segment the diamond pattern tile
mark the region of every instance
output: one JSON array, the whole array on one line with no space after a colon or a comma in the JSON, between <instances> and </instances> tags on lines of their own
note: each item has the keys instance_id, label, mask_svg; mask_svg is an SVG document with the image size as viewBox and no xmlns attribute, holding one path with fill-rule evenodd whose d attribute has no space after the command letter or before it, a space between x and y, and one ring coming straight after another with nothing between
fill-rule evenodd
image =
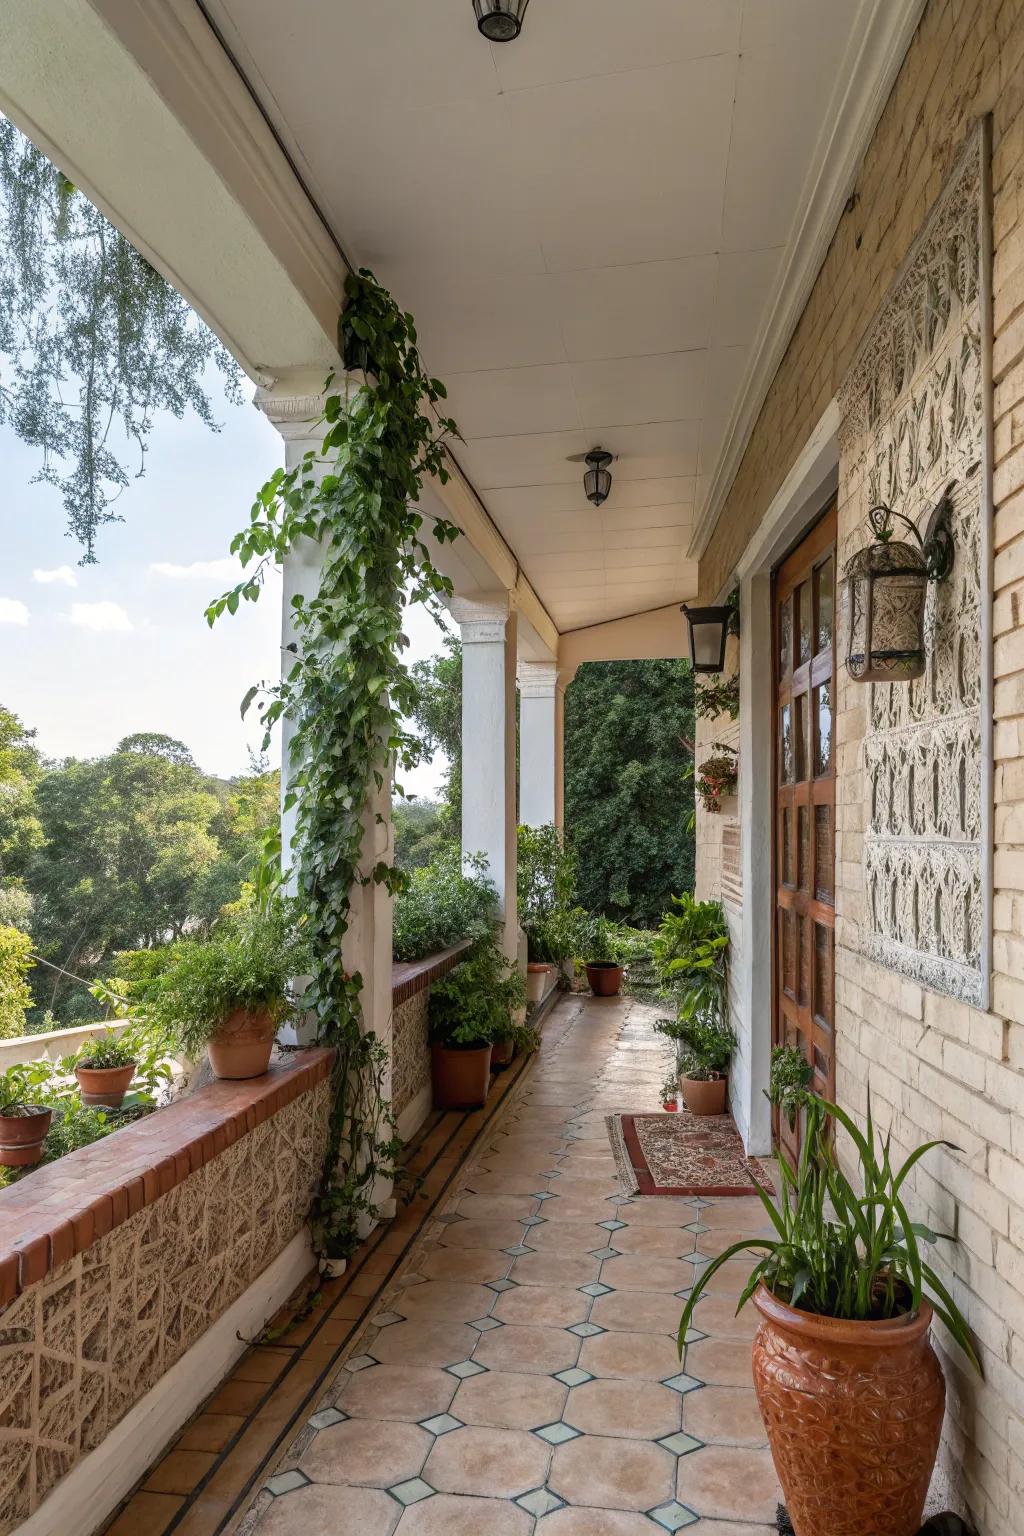
<instances>
[{"instance_id":1,"label":"diamond pattern tile","mask_svg":"<svg viewBox=\"0 0 1024 1536\"><path fill-rule=\"evenodd\" d=\"M529 1227L534 1227L545 1223L545 1218L536 1215L532 1215L522 1219L520 1224Z\"/></svg>"},{"instance_id":2,"label":"diamond pattern tile","mask_svg":"<svg viewBox=\"0 0 1024 1536\"><path fill-rule=\"evenodd\" d=\"M265 1486L276 1498L308 1485L311 1481L303 1472L293 1469L273 1476L266 1482Z\"/></svg>"},{"instance_id":3,"label":"diamond pattern tile","mask_svg":"<svg viewBox=\"0 0 1024 1536\"><path fill-rule=\"evenodd\" d=\"M702 1386L703 1382L685 1373L680 1373L672 1377L664 1380L662 1384L681 1394L686 1393Z\"/></svg>"},{"instance_id":4,"label":"diamond pattern tile","mask_svg":"<svg viewBox=\"0 0 1024 1536\"><path fill-rule=\"evenodd\" d=\"M484 1372L487 1368L468 1359L445 1368L448 1373L460 1379L464 1379Z\"/></svg>"},{"instance_id":5,"label":"diamond pattern tile","mask_svg":"<svg viewBox=\"0 0 1024 1536\"><path fill-rule=\"evenodd\" d=\"M403 1315L393 1311L387 1311L375 1315L372 1319L372 1323L378 1327L386 1327L406 1320Z\"/></svg>"},{"instance_id":6,"label":"diamond pattern tile","mask_svg":"<svg viewBox=\"0 0 1024 1536\"><path fill-rule=\"evenodd\" d=\"M356 1373L380 1363L375 1358L368 1354L363 1354L350 1358L345 1365L345 1369L351 1373Z\"/></svg>"},{"instance_id":7,"label":"diamond pattern tile","mask_svg":"<svg viewBox=\"0 0 1024 1536\"><path fill-rule=\"evenodd\" d=\"M622 1229L629 1224L617 1219L613 1219L597 1223L598 1226L610 1232Z\"/></svg>"},{"instance_id":8,"label":"diamond pattern tile","mask_svg":"<svg viewBox=\"0 0 1024 1536\"><path fill-rule=\"evenodd\" d=\"M548 1200L556 1197L552 1192L541 1191L534 1194L532 1198L542 1201Z\"/></svg>"},{"instance_id":9,"label":"diamond pattern tile","mask_svg":"<svg viewBox=\"0 0 1024 1536\"><path fill-rule=\"evenodd\" d=\"M519 1257L535 1251L525 1244L520 1244L501 1250L505 1253L514 1257Z\"/></svg>"},{"instance_id":10,"label":"diamond pattern tile","mask_svg":"<svg viewBox=\"0 0 1024 1536\"><path fill-rule=\"evenodd\" d=\"M580 1436L581 1432L573 1427L561 1421L559 1421L534 1430L534 1434L553 1446L561 1444Z\"/></svg>"},{"instance_id":11,"label":"diamond pattern tile","mask_svg":"<svg viewBox=\"0 0 1024 1536\"><path fill-rule=\"evenodd\" d=\"M554 1179L562 1176L560 1170L556 1169L550 1169L542 1172L541 1177L549 1179Z\"/></svg>"},{"instance_id":12,"label":"diamond pattern tile","mask_svg":"<svg viewBox=\"0 0 1024 1536\"><path fill-rule=\"evenodd\" d=\"M331 1427L346 1420L349 1416L336 1408L332 1407L320 1411L311 1416L307 1423L317 1431Z\"/></svg>"},{"instance_id":13,"label":"diamond pattern tile","mask_svg":"<svg viewBox=\"0 0 1024 1536\"><path fill-rule=\"evenodd\" d=\"M580 1338L590 1338L607 1331L602 1328L590 1322L583 1322L570 1327L567 1331Z\"/></svg>"},{"instance_id":14,"label":"diamond pattern tile","mask_svg":"<svg viewBox=\"0 0 1024 1536\"><path fill-rule=\"evenodd\" d=\"M462 1421L447 1412L418 1422L421 1427L436 1436L440 1436L459 1428L464 1427Z\"/></svg>"},{"instance_id":15,"label":"diamond pattern tile","mask_svg":"<svg viewBox=\"0 0 1024 1536\"><path fill-rule=\"evenodd\" d=\"M662 1526L665 1530L673 1533L695 1522L698 1517L694 1512L674 1499L670 1502L648 1512L649 1518Z\"/></svg>"},{"instance_id":16,"label":"diamond pattern tile","mask_svg":"<svg viewBox=\"0 0 1024 1536\"><path fill-rule=\"evenodd\" d=\"M590 1251L592 1256L602 1260L613 1258L619 1256L619 1251L610 1246Z\"/></svg>"},{"instance_id":17,"label":"diamond pattern tile","mask_svg":"<svg viewBox=\"0 0 1024 1536\"><path fill-rule=\"evenodd\" d=\"M500 1294L517 1287L517 1282L511 1280L506 1278L491 1282L486 1282L487 1287Z\"/></svg>"},{"instance_id":18,"label":"diamond pattern tile","mask_svg":"<svg viewBox=\"0 0 1024 1536\"><path fill-rule=\"evenodd\" d=\"M703 1443L683 1432L678 1432L657 1441L657 1443L673 1454L679 1456L683 1456L701 1447Z\"/></svg>"},{"instance_id":19,"label":"diamond pattern tile","mask_svg":"<svg viewBox=\"0 0 1024 1536\"><path fill-rule=\"evenodd\" d=\"M578 1367L573 1367L556 1374L554 1379L566 1386L572 1388L583 1384L594 1379L591 1373Z\"/></svg>"},{"instance_id":20,"label":"diamond pattern tile","mask_svg":"<svg viewBox=\"0 0 1024 1536\"><path fill-rule=\"evenodd\" d=\"M515 1500L516 1504L528 1512L539 1518L564 1507L564 1502L544 1486L524 1494Z\"/></svg>"},{"instance_id":21,"label":"diamond pattern tile","mask_svg":"<svg viewBox=\"0 0 1024 1536\"><path fill-rule=\"evenodd\" d=\"M581 1293L593 1298L597 1298L613 1292L614 1288L603 1284L599 1282L593 1282L577 1288Z\"/></svg>"},{"instance_id":22,"label":"diamond pattern tile","mask_svg":"<svg viewBox=\"0 0 1024 1536\"><path fill-rule=\"evenodd\" d=\"M489 1317L483 1317L469 1323L469 1326L482 1333L486 1332L499 1328L503 1325L500 1320Z\"/></svg>"},{"instance_id":23,"label":"diamond pattern tile","mask_svg":"<svg viewBox=\"0 0 1024 1536\"><path fill-rule=\"evenodd\" d=\"M419 1476L389 1487L388 1492L400 1503L406 1507L421 1501L434 1495L435 1490Z\"/></svg>"}]
</instances>

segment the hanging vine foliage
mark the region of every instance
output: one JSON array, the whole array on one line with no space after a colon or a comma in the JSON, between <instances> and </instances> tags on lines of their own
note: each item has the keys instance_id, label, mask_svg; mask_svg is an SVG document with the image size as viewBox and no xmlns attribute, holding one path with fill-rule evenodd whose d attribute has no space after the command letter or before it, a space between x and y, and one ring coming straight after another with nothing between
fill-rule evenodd
<instances>
[{"instance_id":1,"label":"hanging vine foliage","mask_svg":"<svg viewBox=\"0 0 1024 1536\"><path fill-rule=\"evenodd\" d=\"M444 443L458 429L435 409L446 390L421 367L413 321L365 269L348 277L341 331L344 364L366 377L362 387L346 380L347 399L327 381L322 454L307 453L300 467L277 470L256 497L249 524L230 546L251 573L206 610L209 623L260 596L266 575L303 538L320 542L322 559L318 591L292 598L296 639L290 668L281 681L249 690L242 714L256 698L266 733L284 716L294 726L285 807L296 807L295 874L314 954L314 980L305 1000L317 1015L319 1039L336 1050L329 1146L312 1221L319 1252L340 1258L353 1250L361 1217L373 1214L377 1182L395 1177L396 1128L380 1092L388 1055L380 1039L364 1029L360 1006L361 976L346 973L341 946L349 926L352 889L362 878L398 890L402 872L384 861L360 877L368 786L384 787L392 762L400 772L420 759L420 743L401 723L414 715L418 690L401 656L408 643L400 627L405 596L436 609L452 585L434 566L419 535L423 520L416 507L425 474L446 482ZM435 517L431 532L442 543L458 537L456 525Z\"/></svg>"},{"instance_id":2,"label":"hanging vine foliage","mask_svg":"<svg viewBox=\"0 0 1024 1536\"><path fill-rule=\"evenodd\" d=\"M181 418L189 405L209 428L218 430L203 379L211 361L224 377L228 398L240 404L240 370L210 330L195 315L187 303L76 188L8 121L0 117L0 419L26 444L42 451L42 463L35 479L55 486L62 496L70 533L83 547L83 563L95 562L97 532L103 524L121 519L111 508L131 480L124 459L135 456L137 476L142 474L154 413L164 409Z\"/></svg>"}]
</instances>

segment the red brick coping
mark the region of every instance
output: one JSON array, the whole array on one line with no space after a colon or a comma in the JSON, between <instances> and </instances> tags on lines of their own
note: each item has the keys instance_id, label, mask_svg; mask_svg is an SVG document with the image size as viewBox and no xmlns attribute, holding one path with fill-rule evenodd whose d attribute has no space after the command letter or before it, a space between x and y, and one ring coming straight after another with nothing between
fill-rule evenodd
<instances>
[{"instance_id":1,"label":"red brick coping","mask_svg":"<svg viewBox=\"0 0 1024 1536\"><path fill-rule=\"evenodd\" d=\"M333 1058L331 1049L316 1048L287 1054L262 1077L240 1081L216 1081L101 1140L41 1168L0 1192L0 1307L9 1303L20 1291L37 1282L181 1182L328 1076Z\"/></svg>"},{"instance_id":2,"label":"red brick coping","mask_svg":"<svg viewBox=\"0 0 1024 1536\"><path fill-rule=\"evenodd\" d=\"M392 1006L397 1007L419 992L429 987L430 983L450 971L464 952L470 947L471 941L467 939L452 947L417 961L394 963L392 967Z\"/></svg>"}]
</instances>

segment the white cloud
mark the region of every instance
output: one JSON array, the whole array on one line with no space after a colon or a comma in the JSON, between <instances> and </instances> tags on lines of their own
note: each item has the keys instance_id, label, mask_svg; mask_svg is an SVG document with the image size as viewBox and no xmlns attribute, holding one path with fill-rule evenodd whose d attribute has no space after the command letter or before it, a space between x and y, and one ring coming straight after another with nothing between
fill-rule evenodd
<instances>
[{"instance_id":1,"label":"white cloud","mask_svg":"<svg viewBox=\"0 0 1024 1536\"><path fill-rule=\"evenodd\" d=\"M37 568L33 570L33 580L41 584L59 583L73 588L77 586L77 575L69 565L65 564L53 569L41 569Z\"/></svg>"},{"instance_id":2,"label":"white cloud","mask_svg":"<svg viewBox=\"0 0 1024 1536\"><path fill-rule=\"evenodd\" d=\"M129 631L134 628L126 611L121 605L111 601L100 601L93 603L73 603L68 618L73 625L98 632Z\"/></svg>"},{"instance_id":3,"label":"white cloud","mask_svg":"<svg viewBox=\"0 0 1024 1536\"><path fill-rule=\"evenodd\" d=\"M29 611L25 603L20 600L0 597L0 623L6 623L24 626L28 624L29 618Z\"/></svg>"},{"instance_id":4,"label":"white cloud","mask_svg":"<svg viewBox=\"0 0 1024 1536\"><path fill-rule=\"evenodd\" d=\"M241 573L238 562L231 556L216 560L198 560L186 565L163 562L152 563L149 568L152 574L175 580L180 579L226 580Z\"/></svg>"}]
</instances>

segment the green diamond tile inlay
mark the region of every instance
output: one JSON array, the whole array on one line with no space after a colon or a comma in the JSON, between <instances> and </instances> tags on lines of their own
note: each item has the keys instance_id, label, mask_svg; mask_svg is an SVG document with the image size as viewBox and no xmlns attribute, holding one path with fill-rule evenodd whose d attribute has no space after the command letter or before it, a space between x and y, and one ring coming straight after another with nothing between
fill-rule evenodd
<instances>
[{"instance_id":1,"label":"green diamond tile inlay","mask_svg":"<svg viewBox=\"0 0 1024 1536\"><path fill-rule=\"evenodd\" d=\"M493 1282L485 1282L486 1286L496 1292L501 1293L513 1288L517 1288L517 1282L504 1278Z\"/></svg>"},{"instance_id":2,"label":"green diamond tile inlay","mask_svg":"<svg viewBox=\"0 0 1024 1536\"><path fill-rule=\"evenodd\" d=\"M606 1330L590 1322L584 1322L566 1329L571 1333L580 1338L589 1338L600 1334L606 1331Z\"/></svg>"},{"instance_id":3,"label":"green diamond tile inlay","mask_svg":"<svg viewBox=\"0 0 1024 1536\"><path fill-rule=\"evenodd\" d=\"M558 1445L579 1437L582 1432L561 1421L557 1421L532 1432L552 1446Z\"/></svg>"},{"instance_id":4,"label":"green diamond tile inlay","mask_svg":"<svg viewBox=\"0 0 1024 1536\"><path fill-rule=\"evenodd\" d=\"M515 1500L516 1504L528 1512L539 1518L563 1507L565 1502L546 1488L541 1487L524 1494Z\"/></svg>"},{"instance_id":5,"label":"green diamond tile inlay","mask_svg":"<svg viewBox=\"0 0 1024 1536\"><path fill-rule=\"evenodd\" d=\"M464 1427L462 1422L447 1412L418 1422L419 1426L436 1436L440 1436L459 1428Z\"/></svg>"},{"instance_id":6,"label":"green diamond tile inlay","mask_svg":"<svg viewBox=\"0 0 1024 1536\"><path fill-rule=\"evenodd\" d=\"M622 1229L628 1225L628 1224L617 1219L612 1219L596 1224L600 1227L610 1232Z\"/></svg>"},{"instance_id":7,"label":"green diamond tile inlay","mask_svg":"<svg viewBox=\"0 0 1024 1536\"><path fill-rule=\"evenodd\" d=\"M330 1407L319 1411L312 1415L308 1421L309 1425L317 1431L331 1427L346 1420L348 1415L334 1407Z\"/></svg>"},{"instance_id":8,"label":"green diamond tile inlay","mask_svg":"<svg viewBox=\"0 0 1024 1536\"><path fill-rule=\"evenodd\" d=\"M376 1359L368 1354L361 1354L350 1359L346 1362L345 1369L352 1373L356 1373L373 1366L379 1363Z\"/></svg>"},{"instance_id":9,"label":"green diamond tile inlay","mask_svg":"<svg viewBox=\"0 0 1024 1536\"><path fill-rule=\"evenodd\" d=\"M404 1506L412 1505L434 1495L435 1490L420 1477L417 1477L392 1486L388 1490L395 1499Z\"/></svg>"},{"instance_id":10,"label":"green diamond tile inlay","mask_svg":"<svg viewBox=\"0 0 1024 1536\"><path fill-rule=\"evenodd\" d=\"M468 1359L445 1368L447 1372L460 1379L464 1379L484 1372L487 1368Z\"/></svg>"},{"instance_id":11,"label":"green diamond tile inlay","mask_svg":"<svg viewBox=\"0 0 1024 1536\"><path fill-rule=\"evenodd\" d=\"M310 1479L300 1471L293 1469L273 1476L266 1482L265 1486L276 1498L310 1484Z\"/></svg>"},{"instance_id":12,"label":"green diamond tile inlay","mask_svg":"<svg viewBox=\"0 0 1024 1536\"><path fill-rule=\"evenodd\" d=\"M704 1384L697 1379L685 1373L680 1373L663 1381L662 1384L682 1394L700 1387Z\"/></svg>"},{"instance_id":13,"label":"green diamond tile inlay","mask_svg":"<svg viewBox=\"0 0 1024 1536\"><path fill-rule=\"evenodd\" d=\"M556 1374L554 1379L566 1386L572 1388L583 1384L594 1379L591 1373L577 1367L572 1367Z\"/></svg>"},{"instance_id":14,"label":"green diamond tile inlay","mask_svg":"<svg viewBox=\"0 0 1024 1536\"><path fill-rule=\"evenodd\" d=\"M675 1500L647 1512L649 1517L667 1531L673 1533L695 1522L698 1518L695 1513Z\"/></svg>"},{"instance_id":15,"label":"green diamond tile inlay","mask_svg":"<svg viewBox=\"0 0 1024 1536\"><path fill-rule=\"evenodd\" d=\"M614 1288L603 1284L599 1282L594 1282L578 1288L581 1293L590 1297L595 1298L612 1293Z\"/></svg>"},{"instance_id":16,"label":"green diamond tile inlay","mask_svg":"<svg viewBox=\"0 0 1024 1536\"><path fill-rule=\"evenodd\" d=\"M620 1252L609 1245L603 1248L590 1251L591 1255L602 1260L608 1259L620 1256Z\"/></svg>"},{"instance_id":17,"label":"green diamond tile inlay","mask_svg":"<svg viewBox=\"0 0 1024 1536\"><path fill-rule=\"evenodd\" d=\"M518 1257L534 1251L532 1248L524 1244L520 1244L505 1249L502 1251L510 1256Z\"/></svg>"},{"instance_id":18,"label":"green diamond tile inlay","mask_svg":"<svg viewBox=\"0 0 1024 1536\"><path fill-rule=\"evenodd\" d=\"M476 1320L469 1323L469 1326L482 1333L504 1326L499 1320L489 1317L485 1317Z\"/></svg>"},{"instance_id":19,"label":"green diamond tile inlay","mask_svg":"<svg viewBox=\"0 0 1024 1536\"><path fill-rule=\"evenodd\" d=\"M683 1456L700 1447L704 1443L683 1432L678 1432L661 1439L656 1443L677 1456Z\"/></svg>"}]
</instances>

